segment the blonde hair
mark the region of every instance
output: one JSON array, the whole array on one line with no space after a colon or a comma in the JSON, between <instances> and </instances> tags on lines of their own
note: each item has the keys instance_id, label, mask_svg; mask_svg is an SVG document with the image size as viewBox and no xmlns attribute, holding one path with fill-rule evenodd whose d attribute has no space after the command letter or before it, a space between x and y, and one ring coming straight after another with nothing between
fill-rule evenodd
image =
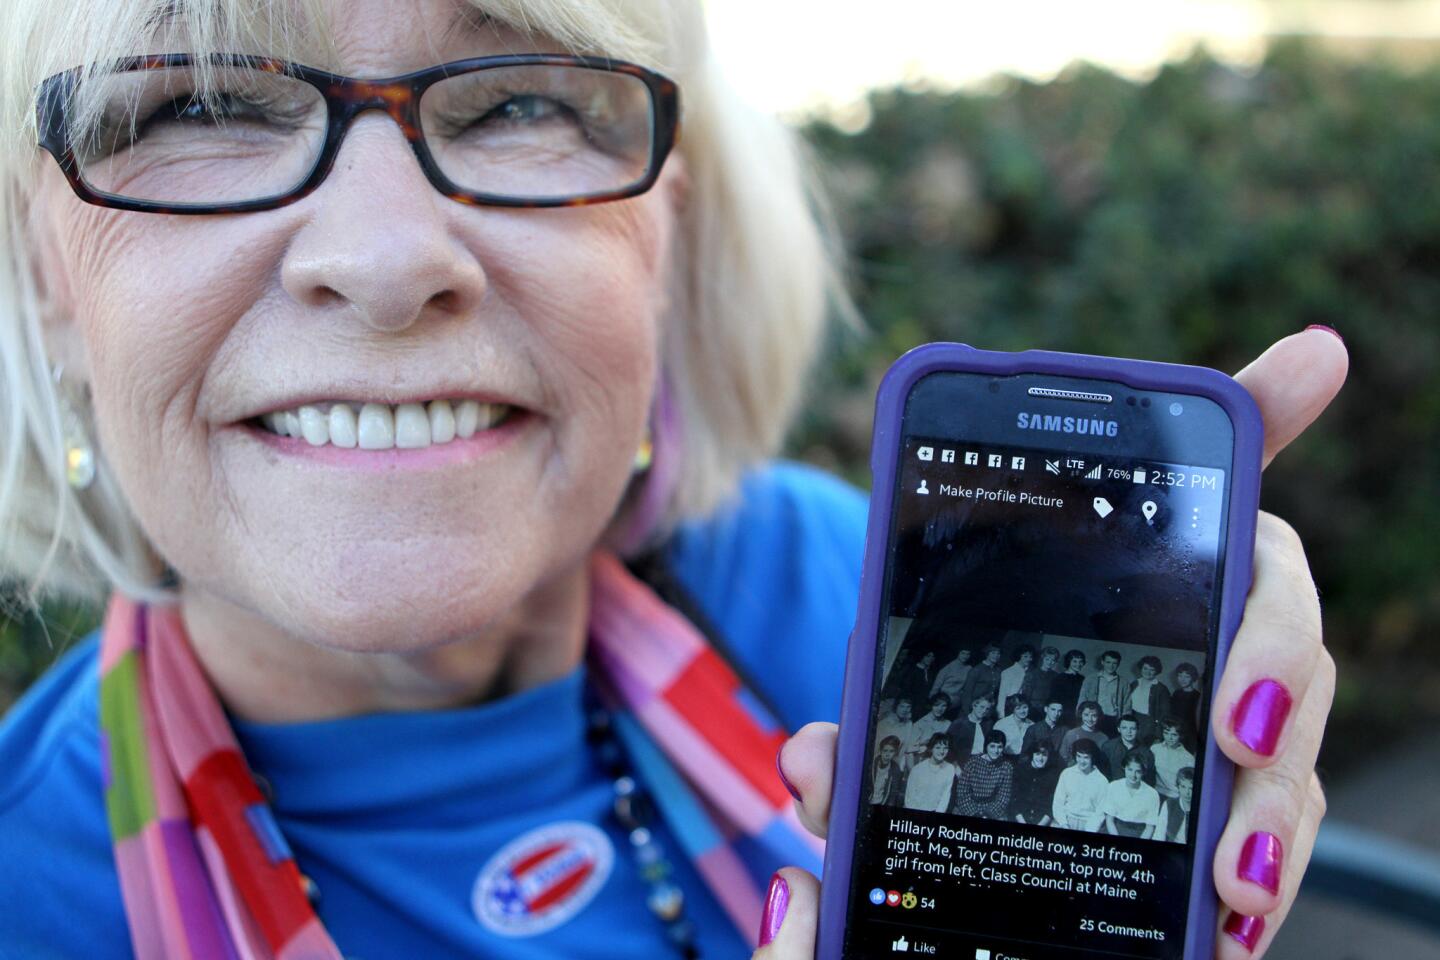
<instances>
[{"instance_id":1,"label":"blonde hair","mask_svg":"<svg viewBox=\"0 0 1440 960\"><path fill-rule=\"evenodd\" d=\"M676 271L661 339L665 389L678 423L673 474L643 541L651 544L682 520L708 514L730 494L744 468L777 453L799 403L829 310L854 318L839 279L835 239L798 140L775 120L746 107L726 84L710 54L699 0L467 0L481 12L518 30L552 39L573 51L599 53L648 65L675 78L682 89L683 125L680 148L691 183L677 238ZM8 239L0 270L0 579L23 585L22 604L32 608L53 594L98 604L112 588L149 602L174 602L163 562L146 539L97 447L97 478L83 493L71 489L65 479L61 400L51 376L43 332L45 306L33 280L27 202L41 164L54 162L36 147L35 87L44 77L78 64L98 64L150 50L162 24L182 30L190 53L256 51L321 67L335 67L321 0L292 0L292 5L248 0L105 0L99 3L5 0L0 17L0 113L0 219ZM77 398L69 401L96 443L88 405ZM632 490L622 514L637 501Z\"/></svg>"}]
</instances>

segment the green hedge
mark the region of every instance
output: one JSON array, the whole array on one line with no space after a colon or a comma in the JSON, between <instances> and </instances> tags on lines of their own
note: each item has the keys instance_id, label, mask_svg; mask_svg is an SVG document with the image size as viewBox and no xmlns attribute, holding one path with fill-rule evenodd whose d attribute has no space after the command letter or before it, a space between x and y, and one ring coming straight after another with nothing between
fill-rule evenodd
<instances>
[{"instance_id":1,"label":"green hedge","mask_svg":"<svg viewBox=\"0 0 1440 960\"><path fill-rule=\"evenodd\" d=\"M1328 756L1332 763L1370 742L1359 734L1413 729L1420 720L1440 718L1440 646L1423 642L1440 632L1440 233L1440 74L1338 60L1300 43L1278 46L1255 74L1235 72L1200 54L1139 84L1095 68L1077 68L1050 84L1006 81L983 93L877 92L870 97L871 124L854 136L818 122L806 130L823 164L852 255L854 289L871 333L837 340L791 448L864 484L873 388L893 357L926 339L960 339L995 349L1051 348L1200 363L1234 371L1277 338L1318 322L1341 330L1352 351L1352 377L1340 401L1265 475L1264 504L1296 525L1305 538L1325 606L1328 641L1343 666ZM0 704L51 659L37 624L0 624ZM95 612L69 611L59 633L80 629Z\"/></svg>"},{"instance_id":2,"label":"green hedge","mask_svg":"<svg viewBox=\"0 0 1440 960\"><path fill-rule=\"evenodd\" d=\"M1361 732L1407 731L1440 712L1440 621L1440 75L1440 69L1418 72L1336 59L1300 42L1275 46L1260 70L1241 74L1200 54L1140 84L1085 66L1045 85L1011 80L986 93L877 92L870 97L871 124L853 136L818 122L808 130L826 168L853 259L851 275L871 336L837 343L797 441L798 449L864 483L871 397L885 366L902 350L926 340L962 340L998 350L1038 347L1205 364L1234 372L1276 339L1315 323L1341 331L1353 356L1348 386L1332 409L1266 472L1263 506L1291 521L1303 534L1324 604L1328 642L1342 666L1328 758L1334 763L1370 743Z\"/></svg>"}]
</instances>

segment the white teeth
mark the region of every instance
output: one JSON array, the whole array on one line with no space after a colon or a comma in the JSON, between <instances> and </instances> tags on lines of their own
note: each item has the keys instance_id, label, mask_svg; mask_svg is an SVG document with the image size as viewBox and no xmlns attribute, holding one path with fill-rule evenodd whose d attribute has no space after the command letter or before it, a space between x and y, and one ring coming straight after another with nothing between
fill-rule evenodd
<instances>
[{"instance_id":1,"label":"white teeth","mask_svg":"<svg viewBox=\"0 0 1440 960\"><path fill-rule=\"evenodd\" d=\"M355 448L358 442L357 425L357 418L354 411L348 404L338 403L333 405L329 413L328 425L330 441L333 445L344 448Z\"/></svg>"},{"instance_id":2,"label":"white teeth","mask_svg":"<svg viewBox=\"0 0 1440 960\"><path fill-rule=\"evenodd\" d=\"M479 427L480 411L480 404L472 400L466 400L461 402L455 410L455 426L456 434L462 438L470 438Z\"/></svg>"},{"instance_id":3,"label":"white teeth","mask_svg":"<svg viewBox=\"0 0 1440 960\"><path fill-rule=\"evenodd\" d=\"M320 446L326 444L329 440L328 418L314 406L306 405L299 408L299 418L302 434L307 442L312 446Z\"/></svg>"},{"instance_id":4,"label":"white teeth","mask_svg":"<svg viewBox=\"0 0 1440 960\"><path fill-rule=\"evenodd\" d=\"M503 404L490 404L469 400L456 401L438 399L427 403L408 403L392 406L380 403L326 402L302 405L299 409L265 413L259 418L266 429L281 436L302 437L311 446L332 445L348 449L357 447L368 450L414 449L471 437L477 432L487 430L505 419L511 408Z\"/></svg>"},{"instance_id":5,"label":"white teeth","mask_svg":"<svg viewBox=\"0 0 1440 960\"><path fill-rule=\"evenodd\" d=\"M398 405L394 415L396 447L404 449L420 448L429 446L431 441L430 428L427 412L423 404L413 403Z\"/></svg>"},{"instance_id":6,"label":"white teeth","mask_svg":"<svg viewBox=\"0 0 1440 960\"><path fill-rule=\"evenodd\" d=\"M358 420L358 439L360 448L371 450L390 449L394 444L394 422L391 410L387 405L366 403L361 408Z\"/></svg>"},{"instance_id":7,"label":"white teeth","mask_svg":"<svg viewBox=\"0 0 1440 960\"><path fill-rule=\"evenodd\" d=\"M443 443L448 442L456 436L456 427L454 415L449 400L442 400L431 401L428 409L430 436L431 443Z\"/></svg>"}]
</instances>

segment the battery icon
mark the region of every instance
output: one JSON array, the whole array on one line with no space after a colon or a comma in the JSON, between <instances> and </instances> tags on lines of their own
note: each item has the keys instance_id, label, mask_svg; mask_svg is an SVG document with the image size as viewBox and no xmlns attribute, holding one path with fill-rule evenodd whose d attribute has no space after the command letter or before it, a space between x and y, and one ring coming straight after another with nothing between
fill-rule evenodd
<instances>
[{"instance_id":1,"label":"battery icon","mask_svg":"<svg viewBox=\"0 0 1440 960\"><path fill-rule=\"evenodd\" d=\"M1147 471L1139 468L1133 470L1132 477L1134 484L1142 484L1146 483L1147 477Z\"/></svg>"}]
</instances>

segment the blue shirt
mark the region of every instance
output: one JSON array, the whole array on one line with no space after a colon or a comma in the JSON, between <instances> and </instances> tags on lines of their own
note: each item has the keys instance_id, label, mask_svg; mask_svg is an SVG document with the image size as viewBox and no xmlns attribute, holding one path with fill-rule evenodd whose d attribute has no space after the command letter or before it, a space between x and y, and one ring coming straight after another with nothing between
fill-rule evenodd
<instances>
[{"instance_id":1,"label":"blue shirt","mask_svg":"<svg viewBox=\"0 0 1440 960\"><path fill-rule=\"evenodd\" d=\"M299 865L320 887L319 916L344 954L366 960L393 957L670 957L662 925L645 906L646 887L611 813L612 785L584 740L584 666L563 677L515 695L473 707L287 724L232 723L252 768L270 783L277 822ZM866 516L864 495L812 468L782 462L748 474L734 503L706 521L681 528L666 549L673 571L724 639L738 667L774 705L787 729L838 716L845 646L855 616ZM51 669L5 717L0 737L0 957L132 957L104 809L97 720L98 634L92 634ZM610 875L578 912L550 930L524 937L501 935L479 921L472 899L481 868L504 847L534 829L563 822L589 824L607 835L614 853ZM749 950L662 825L657 836L671 858L704 957L745 957Z\"/></svg>"}]
</instances>

